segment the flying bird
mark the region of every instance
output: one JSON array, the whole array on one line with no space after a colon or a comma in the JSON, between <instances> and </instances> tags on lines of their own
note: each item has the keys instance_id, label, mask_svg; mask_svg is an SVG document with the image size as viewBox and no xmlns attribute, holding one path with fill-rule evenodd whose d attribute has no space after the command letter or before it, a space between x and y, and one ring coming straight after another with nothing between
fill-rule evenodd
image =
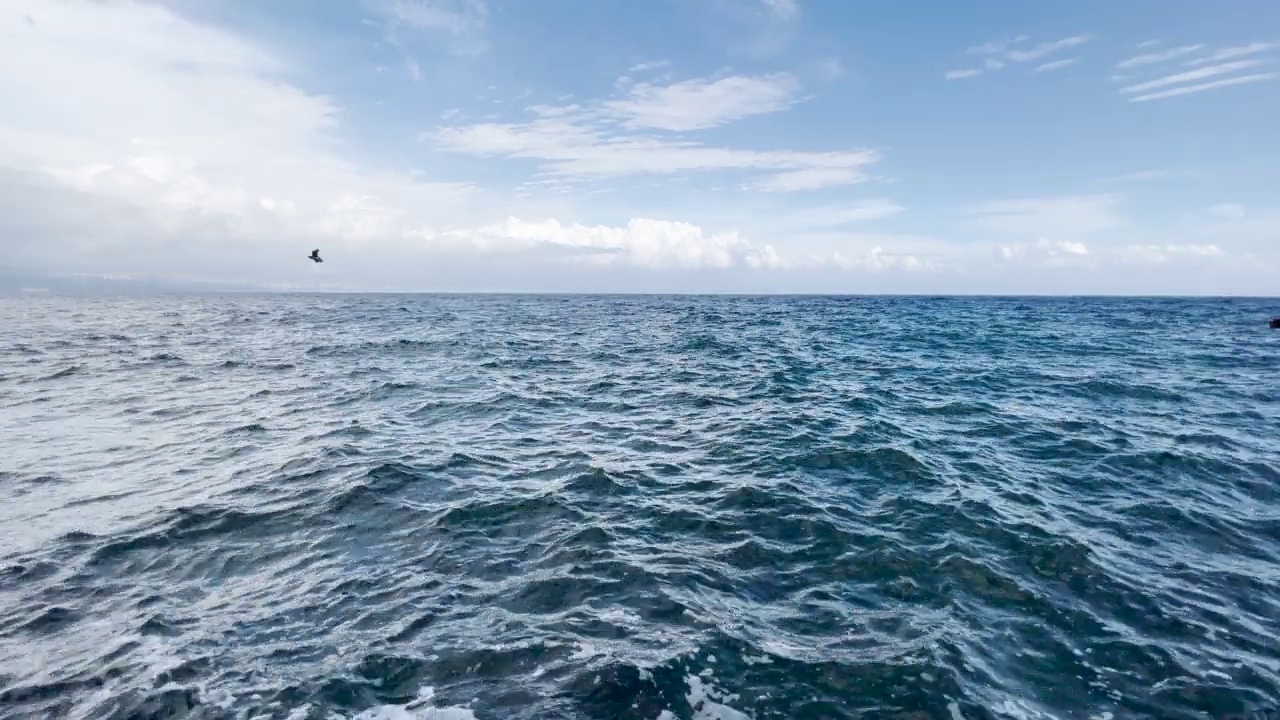
<instances>
[{"instance_id":1,"label":"flying bird","mask_svg":"<svg viewBox=\"0 0 1280 720\"><path fill-rule=\"evenodd\" d=\"M315 248L308 257L315 262L320 263L324 261L319 257L319 250Z\"/></svg>"}]
</instances>

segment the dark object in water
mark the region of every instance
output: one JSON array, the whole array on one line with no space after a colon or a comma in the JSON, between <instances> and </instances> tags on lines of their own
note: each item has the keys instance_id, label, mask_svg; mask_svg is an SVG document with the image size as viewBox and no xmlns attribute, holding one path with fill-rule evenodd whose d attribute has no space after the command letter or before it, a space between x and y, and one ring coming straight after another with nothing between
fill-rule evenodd
<instances>
[{"instance_id":1,"label":"dark object in water","mask_svg":"<svg viewBox=\"0 0 1280 720\"><path fill-rule=\"evenodd\" d=\"M315 262L320 263L324 261L319 257L319 250L315 248L308 257Z\"/></svg>"},{"instance_id":2,"label":"dark object in water","mask_svg":"<svg viewBox=\"0 0 1280 720\"><path fill-rule=\"evenodd\" d=\"M1269 326L1273 329L1280 329L1280 317L1271 319Z\"/></svg>"}]
</instances>

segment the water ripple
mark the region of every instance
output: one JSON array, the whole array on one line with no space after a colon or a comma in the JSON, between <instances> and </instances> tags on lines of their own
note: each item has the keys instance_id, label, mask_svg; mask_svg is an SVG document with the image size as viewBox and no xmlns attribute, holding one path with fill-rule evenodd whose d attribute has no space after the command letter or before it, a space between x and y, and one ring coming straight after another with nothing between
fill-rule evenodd
<instances>
[{"instance_id":1,"label":"water ripple","mask_svg":"<svg viewBox=\"0 0 1280 720\"><path fill-rule=\"evenodd\" d=\"M1280 335L1264 328L1274 309L1260 300L1176 300L209 295L138 299L30 297L0 301L0 529L0 717L81 718L632 718L645 720L771 718L1223 718L1280 706Z\"/></svg>"}]
</instances>

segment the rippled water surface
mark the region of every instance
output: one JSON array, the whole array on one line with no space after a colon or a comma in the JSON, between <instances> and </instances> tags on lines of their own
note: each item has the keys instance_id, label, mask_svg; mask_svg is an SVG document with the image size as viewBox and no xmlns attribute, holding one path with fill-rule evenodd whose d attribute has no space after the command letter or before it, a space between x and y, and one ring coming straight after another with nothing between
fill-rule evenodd
<instances>
[{"instance_id":1,"label":"rippled water surface","mask_svg":"<svg viewBox=\"0 0 1280 720\"><path fill-rule=\"evenodd\" d=\"M1265 327L1278 305L1266 301L432 296L323 296L23 297L0 301L0 715L18 718L726 718L1224 718L1280 705L1280 332Z\"/></svg>"}]
</instances>

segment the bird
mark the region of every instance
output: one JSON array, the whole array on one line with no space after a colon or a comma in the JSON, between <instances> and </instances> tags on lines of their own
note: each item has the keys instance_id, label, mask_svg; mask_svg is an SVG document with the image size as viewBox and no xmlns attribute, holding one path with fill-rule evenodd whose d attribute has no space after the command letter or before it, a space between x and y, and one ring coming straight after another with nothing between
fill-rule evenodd
<instances>
[{"instance_id":1,"label":"bird","mask_svg":"<svg viewBox=\"0 0 1280 720\"><path fill-rule=\"evenodd\" d=\"M324 261L319 257L319 250L315 248L308 257L316 263L320 263Z\"/></svg>"}]
</instances>

